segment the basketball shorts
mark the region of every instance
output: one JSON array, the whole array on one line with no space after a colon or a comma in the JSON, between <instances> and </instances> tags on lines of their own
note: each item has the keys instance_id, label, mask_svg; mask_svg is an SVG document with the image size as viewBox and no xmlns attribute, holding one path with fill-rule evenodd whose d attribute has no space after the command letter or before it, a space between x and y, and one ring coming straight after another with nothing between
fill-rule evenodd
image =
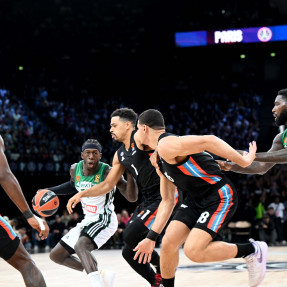
<instances>
[{"instance_id":1,"label":"basketball shorts","mask_svg":"<svg viewBox=\"0 0 287 287\"><path fill-rule=\"evenodd\" d=\"M61 238L60 244L71 254L75 253L74 247L78 240L81 236L85 236L91 239L95 246L95 249L99 249L103 245L109 240L111 236L113 236L117 229L118 223L116 214L113 212L109 214L100 214L96 216L87 216L64 236Z\"/></svg>"},{"instance_id":2,"label":"basketball shorts","mask_svg":"<svg viewBox=\"0 0 287 287\"><path fill-rule=\"evenodd\" d=\"M0 255L4 260L8 260L9 258L13 256L19 245L20 241L20 240L8 222L1 216L0 217Z\"/></svg>"},{"instance_id":3,"label":"basketball shorts","mask_svg":"<svg viewBox=\"0 0 287 287\"><path fill-rule=\"evenodd\" d=\"M133 214L133 215L128 223L129 224L137 221L138 222L139 221L145 225L150 230L155 220L156 215L158 211L158 207L160 203L160 200L158 200L151 203L143 203L136 208Z\"/></svg>"},{"instance_id":4,"label":"basketball shorts","mask_svg":"<svg viewBox=\"0 0 287 287\"><path fill-rule=\"evenodd\" d=\"M201 198L192 197L188 194L181 205L177 210L172 220L176 220L182 222L190 229L194 227L204 230L209 233L214 240L216 237L221 238L221 233L224 228L230 220L234 214L236 210L238 204L238 200L236 190L234 186L230 180L224 179L223 185L218 185L211 190L207 195Z\"/></svg>"}]
</instances>

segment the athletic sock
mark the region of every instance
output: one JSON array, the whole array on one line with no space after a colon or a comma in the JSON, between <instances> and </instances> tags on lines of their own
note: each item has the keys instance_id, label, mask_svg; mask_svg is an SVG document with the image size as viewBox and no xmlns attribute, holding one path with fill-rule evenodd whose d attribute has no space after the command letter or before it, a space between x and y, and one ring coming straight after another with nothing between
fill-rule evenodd
<instances>
[{"instance_id":1,"label":"athletic sock","mask_svg":"<svg viewBox=\"0 0 287 287\"><path fill-rule=\"evenodd\" d=\"M94 287L104 287L104 283L101 275L99 271L94 271L96 272L92 272L88 274L87 275L91 283L91 286Z\"/></svg>"},{"instance_id":2,"label":"athletic sock","mask_svg":"<svg viewBox=\"0 0 287 287\"><path fill-rule=\"evenodd\" d=\"M174 285L175 277L174 277L170 279L166 279L162 278L162 283L163 287L174 287Z\"/></svg>"},{"instance_id":3,"label":"athletic sock","mask_svg":"<svg viewBox=\"0 0 287 287\"><path fill-rule=\"evenodd\" d=\"M238 249L238 252L236 256L234 257L236 258L240 258L244 257L243 258L251 254L256 252L257 251L252 243L246 243L242 244L236 244Z\"/></svg>"}]
</instances>

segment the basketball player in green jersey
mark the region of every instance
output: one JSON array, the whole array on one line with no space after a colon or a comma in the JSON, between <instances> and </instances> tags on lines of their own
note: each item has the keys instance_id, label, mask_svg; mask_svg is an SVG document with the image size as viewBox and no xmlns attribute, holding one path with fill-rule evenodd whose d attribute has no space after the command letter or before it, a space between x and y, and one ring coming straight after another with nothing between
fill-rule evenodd
<instances>
[{"instance_id":1,"label":"basketball player in green jersey","mask_svg":"<svg viewBox=\"0 0 287 287\"><path fill-rule=\"evenodd\" d=\"M257 153L253 163L249 167L245 168L240 167L233 162L225 161L218 161L221 168L226 171L232 171L237 173L248 174L259 174L263 175L269 170L276 164L283 164L287 163L287 128L285 131L280 133L276 135L273 141L271 148L267 152L263 152ZM279 126L287 124L287 89L281 89L275 99L274 106L272 112L275 118L275 122L277 126Z\"/></svg>"},{"instance_id":2,"label":"basketball player in green jersey","mask_svg":"<svg viewBox=\"0 0 287 287\"><path fill-rule=\"evenodd\" d=\"M15 233L9 223L0 215L0 255L3 259L20 272L25 282L25 286L34 287L45 287L46 284L42 274L33 261L17 235ZM4 152L5 148L3 139L0 134L0 184L10 198L23 214L30 226L40 232L40 236L42 239L46 239L49 233L49 228L47 223L32 213L23 194L17 179L11 171Z\"/></svg>"},{"instance_id":3,"label":"basketball player in green jersey","mask_svg":"<svg viewBox=\"0 0 287 287\"><path fill-rule=\"evenodd\" d=\"M124 196L130 201L136 201L138 193L136 183L131 175L127 173L127 181L121 178L118 183L110 192L104 195L95 197L86 197L82 199L81 204L85 215L84 219L68 232L52 250L49 257L55 262L62 265L81 271L85 270L93 287L113 287L115 273L108 272L100 273L93 251L98 249L107 242L110 237L117 231L118 223L113 204L114 194L117 187ZM97 140L89 139L83 144L81 156L83 160L72 165L70 171L71 181L67 182L55 187L47 188L59 195L81 192L103 181L109 173L111 166L100 161L102 148L100 144ZM80 260L73 256L76 252Z\"/></svg>"}]
</instances>

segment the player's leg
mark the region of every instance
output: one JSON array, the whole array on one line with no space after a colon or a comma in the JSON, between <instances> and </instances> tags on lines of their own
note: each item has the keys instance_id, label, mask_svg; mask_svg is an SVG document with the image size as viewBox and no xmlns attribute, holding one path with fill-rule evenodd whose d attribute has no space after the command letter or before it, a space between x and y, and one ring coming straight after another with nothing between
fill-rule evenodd
<instances>
[{"instance_id":1,"label":"player's leg","mask_svg":"<svg viewBox=\"0 0 287 287\"><path fill-rule=\"evenodd\" d=\"M76 243L74 248L81 261L82 264L88 276L93 287L113 287L115 278L115 273L107 271L100 273L98 265L95 255L97 253L94 251L98 249L107 242L112 235L116 232L118 224L117 218L114 212L110 214L103 214L102 217L92 222L91 223L91 219L87 219L87 223L81 232L80 236Z\"/></svg>"},{"instance_id":2,"label":"player's leg","mask_svg":"<svg viewBox=\"0 0 287 287\"><path fill-rule=\"evenodd\" d=\"M181 246L185 241L190 231L190 230L185 224L181 222L176 220L172 220L168 226L164 236L163 237L161 249L160 260L162 279L162 283L164 287L173 287L174 285L175 272L179 262L179 250Z\"/></svg>"},{"instance_id":3,"label":"player's leg","mask_svg":"<svg viewBox=\"0 0 287 287\"><path fill-rule=\"evenodd\" d=\"M42 287L46 287L45 281L42 274L33 261L27 251L24 247L8 222L4 220L4 218L0 216L0 257L1 257L12 266L18 270L21 274L24 280L26 286L33 287L37 286Z\"/></svg>"},{"instance_id":4,"label":"player's leg","mask_svg":"<svg viewBox=\"0 0 287 287\"><path fill-rule=\"evenodd\" d=\"M60 241L52 250L50 253L50 259L56 263L79 271L83 271L85 269L84 268L80 260L76 257L72 255L76 252L62 241Z\"/></svg>"},{"instance_id":5,"label":"player's leg","mask_svg":"<svg viewBox=\"0 0 287 287\"><path fill-rule=\"evenodd\" d=\"M155 219L159 202L156 202L140 210L138 208L134 213L127 226L124 231L123 236L125 244L122 251L122 254L124 258L133 269L144 278L153 286L158 286L161 281L160 268L160 263L159 254L154 250L152 254L151 263L156 269L156 274L153 269L149 263L144 264L140 264L135 260L133 259L135 254L133 250L141 240L145 238Z\"/></svg>"},{"instance_id":6,"label":"player's leg","mask_svg":"<svg viewBox=\"0 0 287 287\"><path fill-rule=\"evenodd\" d=\"M24 247L23 244L18 242L18 246L16 250L13 255L9 258L5 258L5 255L3 258L12 266L20 272L24 280L26 286L33 287L46 287L46 284L43 276L41 272L37 267L27 251ZM11 248L15 248L14 242L13 244L7 246L7 249Z\"/></svg>"},{"instance_id":7,"label":"player's leg","mask_svg":"<svg viewBox=\"0 0 287 287\"><path fill-rule=\"evenodd\" d=\"M50 259L56 263L79 271L83 271L84 268L82 264L78 258L72 255L72 254L76 254L75 253L74 247L80 235L81 229L81 224L79 223L66 234L65 234L57 245L51 250L50 255Z\"/></svg>"},{"instance_id":8,"label":"player's leg","mask_svg":"<svg viewBox=\"0 0 287 287\"><path fill-rule=\"evenodd\" d=\"M184 248L186 256L193 261L198 262L210 262L242 257L246 258L249 273L249 277L251 286L257 286L264 278L266 266L267 246L265 242L253 242L238 244L227 243L222 241L212 241L214 238L218 239L220 234L223 229L231 219L237 207L237 198L236 191L232 183L228 181L225 185L214 191L204 198L191 202L191 210L198 210L201 212L194 227L187 238ZM262 255L262 257L258 263L255 259L258 255Z\"/></svg>"}]
</instances>

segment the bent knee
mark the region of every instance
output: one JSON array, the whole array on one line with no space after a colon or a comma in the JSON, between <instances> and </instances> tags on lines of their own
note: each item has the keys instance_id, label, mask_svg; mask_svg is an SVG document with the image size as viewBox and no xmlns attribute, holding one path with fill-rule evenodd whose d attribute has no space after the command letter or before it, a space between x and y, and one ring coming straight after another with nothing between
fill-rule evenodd
<instances>
[{"instance_id":1,"label":"bent knee","mask_svg":"<svg viewBox=\"0 0 287 287\"><path fill-rule=\"evenodd\" d=\"M198 263L202 263L205 262L204 259L204 251L202 250L197 249L194 245L194 247L188 244L186 245L184 245L184 253L188 258L194 262Z\"/></svg>"}]
</instances>

